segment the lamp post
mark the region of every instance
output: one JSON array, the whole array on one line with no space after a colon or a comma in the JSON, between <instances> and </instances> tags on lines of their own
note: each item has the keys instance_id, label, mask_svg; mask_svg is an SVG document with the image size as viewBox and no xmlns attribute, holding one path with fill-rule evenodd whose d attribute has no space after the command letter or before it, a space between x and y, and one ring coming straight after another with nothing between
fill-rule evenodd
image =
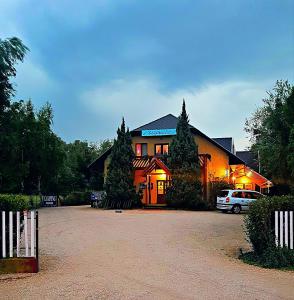
<instances>
[{"instance_id":1,"label":"lamp post","mask_svg":"<svg viewBox=\"0 0 294 300\"><path fill-rule=\"evenodd\" d=\"M259 175L261 171L260 157L260 151L259 150L257 151L258 157L258 165Z\"/></svg>"}]
</instances>

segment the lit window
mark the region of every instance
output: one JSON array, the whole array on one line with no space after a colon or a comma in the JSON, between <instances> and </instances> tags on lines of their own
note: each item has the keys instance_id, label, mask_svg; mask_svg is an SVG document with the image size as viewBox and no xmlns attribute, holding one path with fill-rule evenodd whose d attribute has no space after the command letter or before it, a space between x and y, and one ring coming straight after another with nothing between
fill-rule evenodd
<instances>
[{"instance_id":1,"label":"lit window","mask_svg":"<svg viewBox=\"0 0 294 300\"><path fill-rule=\"evenodd\" d=\"M136 144L136 156L142 156L142 145L140 144Z\"/></svg>"},{"instance_id":2,"label":"lit window","mask_svg":"<svg viewBox=\"0 0 294 300\"><path fill-rule=\"evenodd\" d=\"M147 154L147 144L145 143L138 143L140 144L136 144L136 156L147 156L148 152Z\"/></svg>"},{"instance_id":3,"label":"lit window","mask_svg":"<svg viewBox=\"0 0 294 300\"><path fill-rule=\"evenodd\" d=\"M167 144L158 144L156 145L155 146L155 155L167 155L169 152L169 145Z\"/></svg>"},{"instance_id":4,"label":"lit window","mask_svg":"<svg viewBox=\"0 0 294 300\"><path fill-rule=\"evenodd\" d=\"M160 155L161 153L161 145L157 145L156 144L155 149L156 154Z\"/></svg>"},{"instance_id":5,"label":"lit window","mask_svg":"<svg viewBox=\"0 0 294 300\"><path fill-rule=\"evenodd\" d=\"M162 148L163 152L162 150L163 154L168 154L169 150L168 152L169 148L169 145L167 144L168 145L163 145Z\"/></svg>"}]
</instances>

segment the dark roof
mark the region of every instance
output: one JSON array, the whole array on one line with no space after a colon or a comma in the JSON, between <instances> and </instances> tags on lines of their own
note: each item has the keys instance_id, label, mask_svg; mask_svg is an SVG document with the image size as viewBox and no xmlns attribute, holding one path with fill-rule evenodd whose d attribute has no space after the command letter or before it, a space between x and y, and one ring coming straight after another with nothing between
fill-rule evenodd
<instances>
[{"instance_id":1,"label":"dark roof","mask_svg":"<svg viewBox=\"0 0 294 300\"><path fill-rule=\"evenodd\" d=\"M212 138L212 140L213 140L219 144L224 148L233 153L233 138L231 137L227 137L225 138Z\"/></svg>"},{"instance_id":2,"label":"dark roof","mask_svg":"<svg viewBox=\"0 0 294 300\"><path fill-rule=\"evenodd\" d=\"M165 116L139 127L131 131L132 136L135 136L140 135L142 130L168 129L173 129L177 127L178 118L171 114L169 114ZM225 151L229 156L229 160L230 164L244 164L244 162L233 153L220 144L215 141L196 128L191 125L190 124L191 131L193 134L198 135L208 140L213 144Z\"/></svg>"},{"instance_id":3,"label":"dark roof","mask_svg":"<svg viewBox=\"0 0 294 300\"><path fill-rule=\"evenodd\" d=\"M236 152L236 156L238 157L246 163L246 165L253 169L253 170L258 171L258 160L254 153L250 151L246 150L247 151L238 151Z\"/></svg>"},{"instance_id":4,"label":"dark roof","mask_svg":"<svg viewBox=\"0 0 294 300\"><path fill-rule=\"evenodd\" d=\"M132 130L132 132L136 132L144 130L148 130L165 129L175 129L177 126L178 118L171 114L169 114L167 115L162 117L144 125Z\"/></svg>"},{"instance_id":5,"label":"dark roof","mask_svg":"<svg viewBox=\"0 0 294 300\"><path fill-rule=\"evenodd\" d=\"M171 114L169 114L137 128L131 131L131 136L136 136L141 135L141 131L144 130L168 129L175 129L177 126L178 118ZM244 161L240 158L235 155L229 150L213 139L210 138L202 132L196 128L190 125L191 131L193 134L198 135L204 138L224 151L229 155L229 163L230 165L239 164L244 164ZM107 156L110 152L112 148L110 148L87 167L93 168L98 162L96 161L100 160L104 161Z\"/></svg>"},{"instance_id":6,"label":"dark roof","mask_svg":"<svg viewBox=\"0 0 294 300\"><path fill-rule=\"evenodd\" d=\"M89 170L94 170L94 169L99 171L103 171L104 167L104 162L107 157L111 152L112 146L109 148L96 159L91 163L89 164L87 168L91 169Z\"/></svg>"}]
</instances>

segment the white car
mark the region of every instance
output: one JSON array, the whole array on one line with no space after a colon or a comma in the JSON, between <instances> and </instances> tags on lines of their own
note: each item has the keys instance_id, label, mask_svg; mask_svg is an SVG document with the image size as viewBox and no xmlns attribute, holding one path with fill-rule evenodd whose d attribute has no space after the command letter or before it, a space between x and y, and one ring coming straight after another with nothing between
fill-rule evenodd
<instances>
[{"instance_id":1,"label":"white car","mask_svg":"<svg viewBox=\"0 0 294 300\"><path fill-rule=\"evenodd\" d=\"M245 211L249 209L249 203L255 201L264 196L260 193L255 191L249 190L241 190L237 189L239 190L222 190L217 197L217 209L221 210L224 212L230 211L233 213L239 214L241 211Z\"/></svg>"}]
</instances>

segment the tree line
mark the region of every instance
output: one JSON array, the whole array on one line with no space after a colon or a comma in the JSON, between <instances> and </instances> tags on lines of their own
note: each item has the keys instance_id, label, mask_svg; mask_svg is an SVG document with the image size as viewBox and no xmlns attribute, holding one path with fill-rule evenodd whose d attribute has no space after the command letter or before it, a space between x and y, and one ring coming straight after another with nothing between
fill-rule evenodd
<instances>
[{"instance_id":1,"label":"tree line","mask_svg":"<svg viewBox=\"0 0 294 300\"><path fill-rule=\"evenodd\" d=\"M17 37L4 40L0 40L0 193L49 194L66 194L72 191L84 191L88 189L101 189L103 184L102 176L98 174L89 175L87 166L102 153L112 145L112 141L108 139L95 143L77 140L68 144L55 134L52 129L53 119L53 113L51 105L47 103L39 109L35 109L31 100L25 101L12 101L15 94L15 88L11 82L12 77L16 77L16 64L22 61L29 50Z\"/></svg>"},{"instance_id":2,"label":"tree line","mask_svg":"<svg viewBox=\"0 0 294 300\"><path fill-rule=\"evenodd\" d=\"M263 101L263 105L256 110L249 119L246 120L245 131L249 133L251 145L250 149L254 152L260 164L262 174L273 181L275 185L274 189L281 194L294 193L294 86L287 81L278 80L273 89L266 94L268 95Z\"/></svg>"},{"instance_id":3,"label":"tree line","mask_svg":"<svg viewBox=\"0 0 294 300\"><path fill-rule=\"evenodd\" d=\"M97 143L77 140L68 144L55 134L52 129L53 113L51 105L47 103L38 110L34 108L32 101L14 101L15 91L11 79L16 76L16 64L22 61L29 50L18 37L4 40L0 40L0 193L55 194L66 194L72 191L84 191L90 189L100 189L105 188L109 195L108 200L112 207L118 196L125 198L133 198L136 203L138 199L134 192L132 160L133 156L130 133L125 127L124 121L119 130L111 156L111 161L105 187L103 183L102 174L89 174L87 166L95 159L112 145L113 141L108 139ZM287 81L277 81L276 85L264 101L263 105L246 121L245 130L250 135L251 145L250 149L258 156L261 166L261 173L269 178L277 185L285 186L285 192L290 192L294 185L294 87ZM200 205L200 184L195 174L199 174L199 165L197 153L197 148L190 135L187 113L183 104L176 135L170 147L171 155L166 161L173 173L173 186L167 190L167 198L173 206L179 205L174 200L181 198L185 207Z\"/></svg>"}]
</instances>

